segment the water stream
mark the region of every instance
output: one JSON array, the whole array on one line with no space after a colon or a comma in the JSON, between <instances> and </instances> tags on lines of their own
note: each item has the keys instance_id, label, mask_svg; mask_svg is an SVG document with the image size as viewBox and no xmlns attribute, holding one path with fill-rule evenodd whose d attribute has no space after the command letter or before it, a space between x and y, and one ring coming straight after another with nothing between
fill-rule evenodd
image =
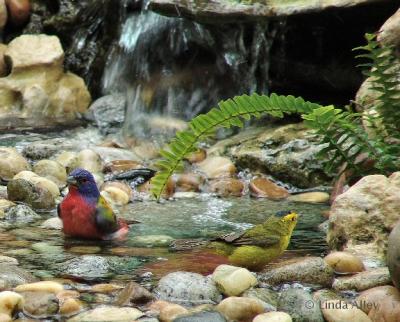
<instances>
[{"instance_id":1,"label":"water stream","mask_svg":"<svg viewBox=\"0 0 400 322\"><path fill-rule=\"evenodd\" d=\"M128 100L124 129L126 135L143 135L151 130L147 120L154 115L174 117L187 120L200 113L208 110L219 101L240 93L268 92L269 51L273 37L268 23L209 25L201 24L185 19L165 17L146 10L145 5L142 11L127 14L122 26L118 44L110 54L103 76L103 93L125 92Z\"/></svg>"}]
</instances>

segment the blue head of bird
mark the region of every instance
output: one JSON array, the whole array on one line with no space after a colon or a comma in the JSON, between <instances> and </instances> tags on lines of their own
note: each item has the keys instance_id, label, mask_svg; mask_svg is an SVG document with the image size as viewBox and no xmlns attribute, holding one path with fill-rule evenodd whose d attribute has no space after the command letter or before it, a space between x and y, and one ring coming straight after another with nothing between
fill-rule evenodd
<instances>
[{"instance_id":1,"label":"blue head of bird","mask_svg":"<svg viewBox=\"0 0 400 322\"><path fill-rule=\"evenodd\" d=\"M67 183L70 189L75 189L83 196L87 198L94 198L96 199L101 195L98 189L93 175L89 171L80 168L76 168L71 172L67 178Z\"/></svg>"}]
</instances>

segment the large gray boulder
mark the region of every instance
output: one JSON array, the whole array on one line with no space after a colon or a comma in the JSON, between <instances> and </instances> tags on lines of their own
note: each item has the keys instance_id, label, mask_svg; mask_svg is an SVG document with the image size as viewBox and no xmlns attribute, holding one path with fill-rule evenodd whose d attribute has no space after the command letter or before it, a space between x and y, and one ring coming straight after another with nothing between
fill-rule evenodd
<instances>
[{"instance_id":1,"label":"large gray boulder","mask_svg":"<svg viewBox=\"0 0 400 322\"><path fill-rule=\"evenodd\" d=\"M338 196L332 204L327 239L329 246L333 249L341 250L345 249L355 252L368 249L370 253L382 253L386 252L389 233L400 218L400 172L396 172L389 177L382 175L372 175L364 177L344 193Z\"/></svg>"},{"instance_id":2,"label":"large gray boulder","mask_svg":"<svg viewBox=\"0 0 400 322\"><path fill-rule=\"evenodd\" d=\"M327 185L331 183L331 178L324 170L323 164L322 160L317 157L317 153L323 148L319 140L303 123L278 126L274 125L261 128L250 128L230 138L220 141L209 149L206 153L210 156L226 155L233 159L235 165L241 168L248 168L254 172L260 171L260 172L272 175L274 178L301 188L309 188L321 185Z\"/></svg>"}]
</instances>

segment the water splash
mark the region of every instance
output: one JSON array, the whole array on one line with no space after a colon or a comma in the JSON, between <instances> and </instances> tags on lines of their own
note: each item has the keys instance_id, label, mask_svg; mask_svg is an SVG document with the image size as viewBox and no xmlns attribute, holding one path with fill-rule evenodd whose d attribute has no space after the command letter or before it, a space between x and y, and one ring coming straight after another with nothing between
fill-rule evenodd
<instances>
[{"instance_id":1,"label":"water splash","mask_svg":"<svg viewBox=\"0 0 400 322\"><path fill-rule=\"evenodd\" d=\"M206 202L206 207L204 212L193 216L194 222L204 225L210 224L214 225L231 227L238 230L243 230L251 227L254 225L247 223L241 223L228 220L226 216L229 210L233 205L233 203L229 201L220 199L211 198L205 194L202 199Z\"/></svg>"},{"instance_id":2,"label":"water splash","mask_svg":"<svg viewBox=\"0 0 400 322\"><path fill-rule=\"evenodd\" d=\"M128 103L124 131L126 135L147 136L150 129L148 119L155 115L165 116L188 120L198 113L207 111L219 101L238 94L249 93L256 91L266 93L268 88L269 51L272 39L268 23L205 25L184 19L165 17L143 9L142 11L128 14L122 26L118 45L111 53L103 75L103 93L125 92L128 98Z\"/></svg>"}]
</instances>

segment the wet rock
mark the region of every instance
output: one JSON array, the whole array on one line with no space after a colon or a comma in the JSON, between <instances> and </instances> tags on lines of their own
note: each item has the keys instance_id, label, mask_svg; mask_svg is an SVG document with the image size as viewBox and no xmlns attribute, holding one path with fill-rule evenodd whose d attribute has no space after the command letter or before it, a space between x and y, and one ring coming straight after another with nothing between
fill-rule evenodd
<instances>
[{"instance_id":1,"label":"wet rock","mask_svg":"<svg viewBox=\"0 0 400 322\"><path fill-rule=\"evenodd\" d=\"M12 207L16 204L6 199L0 199L0 219L2 219L5 215L5 213Z\"/></svg>"},{"instance_id":2,"label":"wet rock","mask_svg":"<svg viewBox=\"0 0 400 322\"><path fill-rule=\"evenodd\" d=\"M105 164L103 170L106 174L107 173L111 172L113 174L117 174L122 172L137 169L142 168L145 166L143 164L137 161L129 160L114 160Z\"/></svg>"},{"instance_id":3,"label":"wet rock","mask_svg":"<svg viewBox=\"0 0 400 322\"><path fill-rule=\"evenodd\" d=\"M250 192L253 197L262 198L266 198L274 200L286 199L289 195L288 191L284 188L279 186L266 178L255 178L250 182L249 186Z\"/></svg>"},{"instance_id":4,"label":"wet rock","mask_svg":"<svg viewBox=\"0 0 400 322\"><path fill-rule=\"evenodd\" d=\"M175 183L173 179L171 177L167 182L167 183L162 194L161 195L162 198L167 199L171 198L173 196L175 189ZM151 181L147 181L147 182L141 185L137 188L138 191L142 193L150 194L151 186Z\"/></svg>"},{"instance_id":5,"label":"wet rock","mask_svg":"<svg viewBox=\"0 0 400 322\"><path fill-rule=\"evenodd\" d=\"M18 265L18 260L12 257L1 255L0 256L0 263L2 263L10 265Z\"/></svg>"},{"instance_id":6,"label":"wet rock","mask_svg":"<svg viewBox=\"0 0 400 322\"><path fill-rule=\"evenodd\" d=\"M214 281L209 277L205 277L197 273L181 272L174 272L165 276L160 280L156 289L156 293L159 299L187 305L214 304L219 302L222 298L222 297L217 288Z\"/></svg>"},{"instance_id":7,"label":"wet rock","mask_svg":"<svg viewBox=\"0 0 400 322\"><path fill-rule=\"evenodd\" d=\"M262 1L246 1L246 0L227 2L219 0L204 3L200 6L196 3L189 2L181 0L150 0L149 7L156 12L164 15L176 17L185 17L203 23L233 23L239 21L264 21L270 17L284 17L294 15L309 13L317 13L334 8L346 8L362 4L366 5L375 2L370 0L361 0L357 1L351 0L341 0L325 2L314 2L304 1L300 2Z\"/></svg>"},{"instance_id":8,"label":"wet rock","mask_svg":"<svg viewBox=\"0 0 400 322\"><path fill-rule=\"evenodd\" d=\"M400 315L400 293L396 289L392 287L388 288L386 291L380 290L374 290L374 288L361 293L357 299L357 303L359 304L360 308L364 310L364 312L368 314L369 318L373 321L398 322ZM369 312L365 312L365 307L369 308Z\"/></svg>"},{"instance_id":9,"label":"wet rock","mask_svg":"<svg viewBox=\"0 0 400 322\"><path fill-rule=\"evenodd\" d=\"M186 157L186 160L191 163L197 163L201 162L205 160L207 156L207 151L203 149L199 149L198 151L192 153Z\"/></svg>"},{"instance_id":10,"label":"wet rock","mask_svg":"<svg viewBox=\"0 0 400 322\"><path fill-rule=\"evenodd\" d=\"M92 148L101 158L105 163L108 163L115 160L129 160L139 162L143 161L142 160L135 152L129 150L117 148L101 147L97 146Z\"/></svg>"},{"instance_id":11,"label":"wet rock","mask_svg":"<svg viewBox=\"0 0 400 322\"><path fill-rule=\"evenodd\" d=\"M259 281L271 284L279 284L285 282L290 282L297 281L303 283L319 284L320 285L329 287L332 285L334 272L332 268L324 262L323 258L315 257L306 257L282 262L275 266L270 267L267 272L264 272L259 275Z\"/></svg>"},{"instance_id":12,"label":"wet rock","mask_svg":"<svg viewBox=\"0 0 400 322\"><path fill-rule=\"evenodd\" d=\"M287 313L291 316L294 321L303 322L313 321L316 322L324 322L321 310L318 304L319 303L315 303L310 293L302 289L287 289L281 293L277 307L278 311L283 311Z\"/></svg>"},{"instance_id":13,"label":"wet rock","mask_svg":"<svg viewBox=\"0 0 400 322\"><path fill-rule=\"evenodd\" d=\"M244 187L244 185L240 180L231 178L226 178L224 179L219 179L213 180L210 184L209 191L216 194L221 197L223 197L234 196L239 197L243 195Z\"/></svg>"},{"instance_id":14,"label":"wet rock","mask_svg":"<svg viewBox=\"0 0 400 322\"><path fill-rule=\"evenodd\" d=\"M37 186L26 180L22 179L13 179L8 183L7 187L7 191L9 199L13 201L19 201L25 203L29 205L35 209L53 209L55 206L55 202L54 197L50 191L43 187Z\"/></svg>"},{"instance_id":15,"label":"wet rock","mask_svg":"<svg viewBox=\"0 0 400 322\"><path fill-rule=\"evenodd\" d=\"M108 181L103 184L102 185L100 189L101 191L103 190L107 190L107 188L116 188L122 191L127 195L130 197L132 193L132 188L127 184L123 182L119 181Z\"/></svg>"},{"instance_id":16,"label":"wet rock","mask_svg":"<svg viewBox=\"0 0 400 322\"><path fill-rule=\"evenodd\" d=\"M57 282L51 281L39 281L41 282L37 282L26 284L18 285L15 289L16 292L43 292L56 294L64 290L63 285Z\"/></svg>"},{"instance_id":17,"label":"wet rock","mask_svg":"<svg viewBox=\"0 0 400 322\"><path fill-rule=\"evenodd\" d=\"M322 289L315 292L314 292L312 296L316 303L318 302L323 303L330 300L335 300L342 299L342 297L340 296L335 292L329 289Z\"/></svg>"},{"instance_id":18,"label":"wet rock","mask_svg":"<svg viewBox=\"0 0 400 322\"><path fill-rule=\"evenodd\" d=\"M10 317L12 316L14 311L22 310L24 304L24 300L22 296L19 294L15 292L7 291L2 291L4 292L0 292L0 314L4 314Z\"/></svg>"},{"instance_id":19,"label":"wet rock","mask_svg":"<svg viewBox=\"0 0 400 322\"><path fill-rule=\"evenodd\" d=\"M181 306L177 304L167 302L165 301L159 300L149 305L149 309L157 314L160 321L163 322L171 322L176 318L180 316L188 313L188 310L182 306Z\"/></svg>"},{"instance_id":20,"label":"wet rock","mask_svg":"<svg viewBox=\"0 0 400 322\"><path fill-rule=\"evenodd\" d=\"M40 176L48 179L55 183L60 188L65 186L66 184L67 174L64 166L57 162L52 160L41 160L34 165L33 170L34 172Z\"/></svg>"},{"instance_id":21,"label":"wet rock","mask_svg":"<svg viewBox=\"0 0 400 322\"><path fill-rule=\"evenodd\" d=\"M92 280L104 278L111 276L111 267L109 263L106 258L100 256L90 255L84 255L79 257L72 259L62 264L62 273L69 276L86 280Z\"/></svg>"},{"instance_id":22,"label":"wet rock","mask_svg":"<svg viewBox=\"0 0 400 322\"><path fill-rule=\"evenodd\" d=\"M173 196L176 199L192 199L200 197L200 193L194 192L175 192Z\"/></svg>"},{"instance_id":23,"label":"wet rock","mask_svg":"<svg viewBox=\"0 0 400 322\"><path fill-rule=\"evenodd\" d=\"M60 301L60 305L59 312L61 315L67 316L74 315L81 311L83 308L83 307L82 303L78 300L74 298L67 298L67 299Z\"/></svg>"},{"instance_id":24,"label":"wet rock","mask_svg":"<svg viewBox=\"0 0 400 322\"><path fill-rule=\"evenodd\" d=\"M35 251L44 255L45 256L49 256L53 255L55 257L54 258L62 256L64 256L63 253L64 249L62 246L54 245L50 244L52 243L44 242L41 242L37 243L32 243L31 248Z\"/></svg>"},{"instance_id":25,"label":"wet rock","mask_svg":"<svg viewBox=\"0 0 400 322\"><path fill-rule=\"evenodd\" d=\"M174 239L174 238L171 237L166 235L145 235L143 236L136 236L129 241L129 245L131 246L144 247L168 247Z\"/></svg>"},{"instance_id":26,"label":"wet rock","mask_svg":"<svg viewBox=\"0 0 400 322\"><path fill-rule=\"evenodd\" d=\"M221 313L230 321L250 321L256 316L264 312L264 306L261 300L251 298L237 297L228 297L220 302L217 306L217 310Z\"/></svg>"},{"instance_id":27,"label":"wet rock","mask_svg":"<svg viewBox=\"0 0 400 322\"><path fill-rule=\"evenodd\" d=\"M324 303L322 307L322 311L325 318L327 322L355 321L364 322L372 322L372 320L362 311L355 306L349 303L347 303L341 300L332 300Z\"/></svg>"},{"instance_id":28,"label":"wet rock","mask_svg":"<svg viewBox=\"0 0 400 322\"><path fill-rule=\"evenodd\" d=\"M80 297L80 293L78 291L74 290L63 290L61 291L56 293L56 295L60 302L61 302L67 299L72 298L77 299ZM68 282L67 280L66 282Z\"/></svg>"},{"instance_id":29,"label":"wet rock","mask_svg":"<svg viewBox=\"0 0 400 322\"><path fill-rule=\"evenodd\" d=\"M324 258L325 262L337 273L344 274L351 274L363 271L365 270L364 266L360 258L356 257L356 256L346 252L332 252Z\"/></svg>"},{"instance_id":30,"label":"wet rock","mask_svg":"<svg viewBox=\"0 0 400 322\"><path fill-rule=\"evenodd\" d=\"M59 305L58 300L53 293L39 292L23 292L22 294L25 302L23 308L24 313L31 317L40 318L48 317L57 314L59 309Z\"/></svg>"},{"instance_id":31,"label":"wet rock","mask_svg":"<svg viewBox=\"0 0 400 322\"><path fill-rule=\"evenodd\" d=\"M124 287L119 285L109 283L105 283L103 284L96 284L91 287L91 291L97 293L106 293L104 294L111 293L121 290Z\"/></svg>"},{"instance_id":32,"label":"wet rock","mask_svg":"<svg viewBox=\"0 0 400 322\"><path fill-rule=\"evenodd\" d=\"M4 59L4 54L7 48L8 47L4 44L0 44L0 77L3 77L7 75L8 69ZM1 0L0 3L0 32L2 28L1 23L2 25L2 19L4 19L4 12L6 15L7 11L1 11L4 10L4 0Z\"/></svg>"},{"instance_id":33,"label":"wet rock","mask_svg":"<svg viewBox=\"0 0 400 322\"><path fill-rule=\"evenodd\" d=\"M122 322L128 322L133 321L145 315L140 311L138 309L125 307L126 308L122 308L110 306L104 306L102 307L98 307L94 309L81 313L76 316L72 318L67 320L67 322L82 322L86 321L97 322L111 322L115 321Z\"/></svg>"},{"instance_id":34,"label":"wet rock","mask_svg":"<svg viewBox=\"0 0 400 322\"><path fill-rule=\"evenodd\" d=\"M189 192L193 191L196 192L200 190L200 186L205 182L204 177L198 174L194 173L187 173L179 175L176 181L176 191L179 192Z\"/></svg>"},{"instance_id":35,"label":"wet rock","mask_svg":"<svg viewBox=\"0 0 400 322\"><path fill-rule=\"evenodd\" d=\"M0 313L0 321L5 322L10 322L14 319L12 317L6 314L2 313Z\"/></svg>"},{"instance_id":36,"label":"wet rock","mask_svg":"<svg viewBox=\"0 0 400 322\"><path fill-rule=\"evenodd\" d=\"M5 4L5 0L0 0L0 31L1 33L3 29L7 22L8 16L7 9Z\"/></svg>"},{"instance_id":37,"label":"wet rock","mask_svg":"<svg viewBox=\"0 0 400 322\"><path fill-rule=\"evenodd\" d=\"M89 171L93 174L100 173L102 170L102 163L100 155L92 149L85 149L81 151L80 151L76 157L69 165L70 169L72 170L76 168L81 168L85 169Z\"/></svg>"},{"instance_id":38,"label":"wet rock","mask_svg":"<svg viewBox=\"0 0 400 322\"><path fill-rule=\"evenodd\" d=\"M115 300L114 305L119 306L125 306L131 304L144 304L149 302L154 299L154 295L146 289L140 285L134 282L129 282L127 286L119 293Z\"/></svg>"},{"instance_id":39,"label":"wet rock","mask_svg":"<svg viewBox=\"0 0 400 322\"><path fill-rule=\"evenodd\" d=\"M212 274L212 278L216 284L218 288L224 295L229 296L238 296L251 287L255 286L258 282L255 276L251 272L244 268L237 267L228 265L219 265Z\"/></svg>"},{"instance_id":40,"label":"wet rock","mask_svg":"<svg viewBox=\"0 0 400 322\"><path fill-rule=\"evenodd\" d=\"M390 233L388 243L388 248L386 257L386 261L388 266L393 283L400 291L400 251L399 247L400 239L400 222L398 222Z\"/></svg>"},{"instance_id":41,"label":"wet rock","mask_svg":"<svg viewBox=\"0 0 400 322\"><path fill-rule=\"evenodd\" d=\"M9 14L9 18L12 23L17 26L19 26L25 24L29 19L31 9L30 0L6 0L6 2Z\"/></svg>"},{"instance_id":42,"label":"wet rock","mask_svg":"<svg viewBox=\"0 0 400 322\"><path fill-rule=\"evenodd\" d=\"M288 314L284 312L268 312L256 316L253 320L252 322L292 322L292 319L289 314Z\"/></svg>"},{"instance_id":43,"label":"wet rock","mask_svg":"<svg viewBox=\"0 0 400 322\"><path fill-rule=\"evenodd\" d=\"M54 218L50 218L43 222L40 227L46 229L61 230L63 226L62 221L59 217L52 217Z\"/></svg>"},{"instance_id":44,"label":"wet rock","mask_svg":"<svg viewBox=\"0 0 400 322\"><path fill-rule=\"evenodd\" d=\"M71 253L84 254L93 254L100 253L101 251L101 247L97 246L74 246L70 248L67 250Z\"/></svg>"},{"instance_id":45,"label":"wet rock","mask_svg":"<svg viewBox=\"0 0 400 322\"><path fill-rule=\"evenodd\" d=\"M234 137L219 143L219 151L216 153L222 153L231 157L236 165L241 168L247 168L254 172L259 172L271 175L278 180L289 183L301 188L311 188L317 186L330 184L331 179L323 169L323 161L317 157L318 152L324 147L319 144L319 139L312 134L310 130L301 123L267 128L255 132L253 128L248 130L249 135L246 138L246 133L239 134Z\"/></svg>"},{"instance_id":46,"label":"wet rock","mask_svg":"<svg viewBox=\"0 0 400 322\"><path fill-rule=\"evenodd\" d=\"M108 185L101 189L101 194L106 200L112 204L119 206L122 206L127 204L130 202L130 198L131 194L129 194L124 190L118 187L110 185Z\"/></svg>"},{"instance_id":47,"label":"wet rock","mask_svg":"<svg viewBox=\"0 0 400 322\"><path fill-rule=\"evenodd\" d=\"M40 188L48 190L52 195L55 198L59 196L60 192L58 186L52 181L46 178L40 176L33 172L29 171L23 171L14 176L13 180L18 179L23 179L28 181Z\"/></svg>"},{"instance_id":48,"label":"wet rock","mask_svg":"<svg viewBox=\"0 0 400 322\"><path fill-rule=\"evenodd\" d=\"M0 86L0 120L8 120L0 123L18 127L24 126L33 127L47 127L61 123L65 124L75 120L77 113L81 113L86 110L91 99L90 95L84 83L83 79L71 73L65 73L63 69L64 54L59 39L54 36L29 34L14 38L8 45L5 55L11 63L12 68L10 76L1 79Z\"/></svg>"},{"instance_id":49,"label":"wet rock","mask_svg":"<svg viewBox=\"0 0 400 322\"><path fill-rule=\"evenodd\" d=\"M224 316L220 313L216 311L200 311L202 312L198 312L190 313L187 315L179 317L173 320L173 322L221 322L225 322L227 321Z\"/></svg>"},{"instance_id":50,"label":"wet rock","mask_svg":"<svg viewBox=\"0 0 400 322\"><path fill-rule=\"evenodd\" d=\"M7 222L7 224L11 224L15 226L19 226L22 225L36 221L42 217L36 213L29 207L25 205L19 204L15 206L10 208L6 213L4 218Z\"/></svg>"},{"instance_id":51,"label":"wet rock","mask_svg":"<svg viewBox=\"0 0 400 322\"><path fill-rule=\"evenodd\" d=\"M75 163L76 163L76 159L78 155L78 153L70 151L65 151L63 152L57 156L55 160L59 163L66 168L68 173L72 171Z\"/></svg>"},{"instance_id":52,"label":"wet rock","mask_svg":"<svg viewBox=\"0 0 400 322\"><path fill-rule=\"evenodd\" d=\"M236 173L236 168L230 159L223 157L210 157L197 164L200 170L209 178L230 177Z\"/></svg>"},{"instance_id":53,"label":"wet rock","mask_svg":"<svg viewBox=\"0 0 400 322\"><path fill-rule=\"evenodd\" d=\"M306 192L308 193L303 193L289 196L288 200L291 201L295 202L314 203L328 203L330 199L330 195L328 193L324 192Z\"/></svg>"},{"instance_id":54,"label":"wet rock","mask_svg":"<svg viewBox=\"0 0 400 322\"><path fill-rule=\"evenodd\" d=\"M53 143L38 142L34 142L24 147L22 152L24 156L34 160L38 160L47 159L55 155L58 151L59 150L58 146Z\"/></svg>"},{"instance_id":55,"label":"wet rock","mask_svg":"<svg viewBox=\"0 0 400 322\"><path fill-rule=\"evenodd\" d=\"M29 170L30 168L28 161L13 148L0 147L0 179L6 180L10 180L18 173L25 170Z\"/></svg>"},{"instance_id":56,"label":"wet rock","mask_svg":"<svg viewBox=\"0 0 400 322\"><path fill-rule=\"evenodd\" d=\"M398 197L400 193L400 172L396 172L388 178L382 175L373 175L364 177L360 180L348 190L336 198L331 207L331 214L329 218L330 224L327 239L329 245L331 249L349 250L355 249L359 245L366 245L377 253L381 253L385 251L387 247L388 235L398 220L400 211L400 200Z\"/></svg>"},{"instance_id":57,"label":"wet rock","mask_svg":"<svg viewBox=\"0 0 400 322\"><path fill-rule=\"evenodd\" d=\"M116 131L115 127L118 128L122 125L125 117L126 101L126 95L117 93L109 95L107 95L99 98L92 103L89 108L86 114L86 118L94 122L100 129L104 134L112 133Z\"/></svg>"},{"instance_id":58,"label":"wet rock","mask_svg":"<svg viewBox=\"0 0 400 322\"><path fill-rule=\"evenodd\" d=\"M400 23L399 25L400 17L400 10L397 10L382 26L379 31L378 36L378 41L381 42L386 45L393 45L397 47L398 49L400 46L400 40L399 36L400 30Z\"/></svg>"},{"instance_id":59,"label":"wet rock","mask_svg":"<svg viewBox=\"0 0 400 322\"><path fill-rule=\"evenodd\" d=\"M400 299L400 294L398 290L392 286L386 285L384 286L380 286L368 289L360 293L356 299L356 302L361 310L363 310L368 315L372 308L377 308L385 302L392 302L393 300L398 302ZM379 319L376 320L379 321Z\"/></svg>"},{"instance_id":60,"label":"wet rock","mask_svg":"<svg viewBox=\"0 0 400 322\"><path fill-rule=\"evenodd\" d=\"M277 306L278 298L278 293L272 290L265 288L251 288L243 293L242 296L245 297L256 298L275 307Z\"/></svg>"},{"instance_id":61,"label":"wet rock","mask_svg":"<svg viewBox=\"0 0 400 322\"><path fill-rule=\"evenodd\" d=\"M340 291L343 290L352 290L361 291L378 286L387 285L391 284L391 280L388 268L386 267L382 267L358 273L354 276L337 278L332 285L333 289Z\"/></svg>"}]
</instances>

